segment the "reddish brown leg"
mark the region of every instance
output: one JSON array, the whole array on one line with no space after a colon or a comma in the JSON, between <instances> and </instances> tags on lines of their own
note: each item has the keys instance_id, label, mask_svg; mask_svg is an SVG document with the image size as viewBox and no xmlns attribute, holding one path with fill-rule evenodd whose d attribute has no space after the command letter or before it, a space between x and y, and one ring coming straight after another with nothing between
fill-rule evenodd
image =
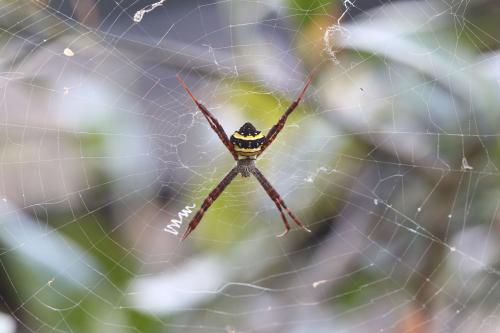
<instances>
[{"instance_id":1,"label":"reddish brown leg","mask_svg":"<svg viewBox=\"0 0 500 333\"><path fill-rule=\"evenodd\" d=\"M227 148L232 155L235 160L238 160L238 156L233 146L223 128L218 121L209 111L205 106L198 101L190 90L185 82L176 74L177 81L178 80L189 95L197 106L198 108L203 114L211 127L216 133L220 139Z\"/></svg>"},{"instance_id":2,"label":"reddish brown leg","mask_svg":"<svg viewBox=\"0 0 500 333\"><path fill-rule=\"evenodd\" d=\"M288 208L278 193L272 186L262 173L256 168L252 169L252 173L263 187L266 192L275 203L279 210L286 229L282 234L277 235L277 237L281 237L285 235L288 231L290 227L286 218L283 212L283 208L287 212L289 216L293 219L295 223L307 232L312 232L300 222Z\"/></svg>"},{"instance_id":3,"label":"reddish brown leg","mask_svg":"<svg viewBox=\"0 0 500 333\"><path fill-rule=\"evenodd\" d=\"M296 99L288 108L277 123L272 127L266 136L266 139L262 146L259 154L262 154L267 147L273 142L279 133L283 128L286 122L289 115L296 109L303 97L306 91L310 85L314 77L315 73L316 72L312 72L298 97Z\"/></svg>"},{"instance_id":4,"label":"reddish brown leg","mask_svg":"<svg viewBox=\"0 0 500 333\"><path fill-rule=\"evenodd\" d=\"M285 230L280 234L276 235L277 238L283 237L285 235L289 232L290 228L290 226L288 222L281 206L280 205L278 200L273 199L277 207L280 212L282 219L285 225Z\"/></svg>"},{"instance_id":5,"label":"reddish brown leg","mask_svg":"<svg viewBox=\"0 0 500 333\"><path fill-rule=\"evenodd\" d=\"M197 226L200 222L204 214L212 204L219 196L224 190L231 182L238 173L237 169L235 166L222 180L210 193L206 198L197 212L189 224L187 229L182 238L183 241Z\"/></svg>"},{"instance_id":6,"label":"reddish brown leg","mask_svg":"<svg viewBox=\"0 0 500 333\"><path fill-rule=\"evenodd\" d=\"M284 209L285 209L288 214L294 221L294 222L306 231L309 232L311 232L311 230L304 226L294 215L289 209L281 198L280 195L278 198L279 202Z\"/></svg>"}]
</instances>

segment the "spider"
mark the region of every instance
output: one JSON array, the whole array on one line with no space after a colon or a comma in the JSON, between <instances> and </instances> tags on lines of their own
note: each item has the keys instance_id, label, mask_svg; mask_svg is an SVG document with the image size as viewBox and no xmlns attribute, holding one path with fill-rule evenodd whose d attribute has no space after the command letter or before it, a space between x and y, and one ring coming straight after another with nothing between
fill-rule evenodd
<instances>
[{"instance_id":1,"label":"spider","mask_svg":"<svg viewBox=\"0 0 500 333\"><path fill-rule=\"evenodd\" d=\"M200 222L204 214L236 176L239 174L243 177L255 176L268 195L272 199L280 213L285 227L285 231L275 237L283 237L291 229L284 212L288 214L297 225L307 232L311 232L308 228L303 225L290 210L276 190L259 170L255 164L256 159L265 151L276 138L279 133L283 128L288 117L296 108L303 97L313 78L313 74L311 74L297 98L288 108L279 120L269 131L266 136L259 131L249 122L247 122L229 138L218 121L206 107L197 100L184 81L177 75L178 80L207 120L211 128L215 131L219 138L229 151L237 163L226 175L216 187L212 190L204 200L200 208L196 213L190 222L182 238L183 241L197 226Z\"/></svg>"}]
</instances>

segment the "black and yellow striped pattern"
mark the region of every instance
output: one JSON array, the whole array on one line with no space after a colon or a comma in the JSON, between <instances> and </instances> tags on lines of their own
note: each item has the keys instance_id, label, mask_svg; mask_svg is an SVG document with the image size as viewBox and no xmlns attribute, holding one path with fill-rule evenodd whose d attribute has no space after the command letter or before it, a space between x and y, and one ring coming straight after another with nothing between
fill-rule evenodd
<instances>
[{"instance_id":1,"label":"black and yellow striped pattern","mask_svg":"<svg viewBox=\"0 0 500 333\"><path fill-rule=\"evenodd\" d=\"M253 156L257 155L260 151L261 147L265 140L265 136L261 132L256 130L254 126L251 123L247 122L237 131L231 136L230 140L234 147L234 148L238 155L246 157Z\"/></svg>"}]
</instances>

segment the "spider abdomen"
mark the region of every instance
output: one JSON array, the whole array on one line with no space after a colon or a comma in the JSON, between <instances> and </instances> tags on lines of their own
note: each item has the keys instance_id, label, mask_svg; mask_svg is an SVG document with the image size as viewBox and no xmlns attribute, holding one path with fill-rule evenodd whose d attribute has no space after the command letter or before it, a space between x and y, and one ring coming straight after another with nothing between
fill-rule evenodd
<instances>
[{"instance_id":1,"label":"spider abdomen","mask_svg":"<svg viewBox=\"0 0 500 333\"><path fill-rule=\"evenodd\" d=\"M247 122L237 131L231 136L230 140L234 147L234 148L238 155L243 156L253 156L259 154L261 147L265 140L265 136L259 131L255 129L255 128L251 123Z\"/></svg>"}]
</instances>

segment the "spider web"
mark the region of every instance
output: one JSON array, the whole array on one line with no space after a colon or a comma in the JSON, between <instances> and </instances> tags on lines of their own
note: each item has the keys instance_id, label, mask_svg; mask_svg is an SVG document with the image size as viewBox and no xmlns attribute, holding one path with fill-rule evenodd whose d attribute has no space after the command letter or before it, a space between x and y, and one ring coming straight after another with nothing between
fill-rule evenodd
<instances>
[{"instance_id":1,"label":"spider web","mask_svg":"<svg viewBox=\"0 0 500 333\"><path fill-rule=\"evenodd\" d=\"M498 91L498 6L492 1L277 1L106 1L100 0L16 1L0 1L1 88L0 231L0 332L285 332L499 332L499 245L500 229ZM236 178L207 213L197 229L182 244L179 238L204 198L235 163L175 78L178 73L215 115L229 134L248 121L266 132L298 94L311 70L319 69L313 85L272 146L256 163L294 212L313 232L309 235L295 226L285 238L274 238L283 228L278 211L255 179Z\"/></svg>"}]
</instances>

